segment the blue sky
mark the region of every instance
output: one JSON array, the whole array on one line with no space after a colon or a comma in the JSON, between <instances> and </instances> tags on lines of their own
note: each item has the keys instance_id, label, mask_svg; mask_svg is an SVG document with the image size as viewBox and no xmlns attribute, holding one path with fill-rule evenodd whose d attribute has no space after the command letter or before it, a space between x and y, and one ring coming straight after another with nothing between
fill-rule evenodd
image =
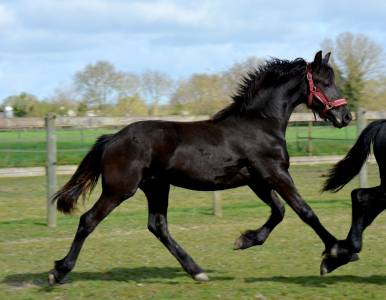
<instances>
[{"instance_id":1,"label":"blue sky","mask_svg":"<svg viewBox=\"0 0 386 300\"><path fill-rule=\"evenodd\" d=\"M176 79L185 78L196 72L216 72L225 70L235 62L239 62L252 55L263 58L274 57L293 59L299 56L310 60L324 38L333 38L341 32L363 33L386 49L386 1L377 0L357 1L325 1L250 1L246 0L146 1L88 0L16 0L0 1L0 101L7 96L25 91L43 98L51 96L56 88L71 84L74 73L80 70L87 64L102 60L109 60L121 71L139 73L151 69L157 69L170 75Z\"/></svg>"}]
</instances>

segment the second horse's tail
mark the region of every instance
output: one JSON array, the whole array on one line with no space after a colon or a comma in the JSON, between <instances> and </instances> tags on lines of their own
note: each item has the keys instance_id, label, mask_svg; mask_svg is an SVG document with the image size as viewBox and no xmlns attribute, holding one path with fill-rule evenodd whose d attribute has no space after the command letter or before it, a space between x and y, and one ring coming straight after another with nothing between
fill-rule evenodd
<instances>
[{"instance_id":1,"label":"second horse's tail","mask_svg":"<svg viewBox=\"0 0 386 300\"><path fill-rule=\"evenodd\" d=\"M354 145L343 159L336 164L330 171L327 179L323 187L323 191L331 191L336 192L343 188L349 181L359 173L369 154L371 149L371 145L379 130L385 120L378 120L380 121L375 121L369 124L362 132Z\"/></svg>"},{"instance_id":2,"label":"second horse's tail","mask_svg":"<svg viewBox=\"0 0 386 300\"><path fill-rule=\"evenodd\" d=\"M104 135L99 137L95 144L83 159L75 172L71 178L54 196L52 201L57 201L57 209L64 213L71 213L74 209L80 195L84 196L94 188L97 182L101 172L101 159L106 144L110 139L112 135Z\"/></svg>"}]
</instances>

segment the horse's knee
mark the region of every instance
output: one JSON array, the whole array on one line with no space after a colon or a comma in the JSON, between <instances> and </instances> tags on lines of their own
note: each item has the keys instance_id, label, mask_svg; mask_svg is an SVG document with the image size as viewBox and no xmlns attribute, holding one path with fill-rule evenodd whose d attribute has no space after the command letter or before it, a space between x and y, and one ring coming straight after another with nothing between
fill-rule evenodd
<instances>
[{"instance_id":1,"label":"horse's knee","mask_svg":"<svg viewBox=\"0 0 386 300\"><path fill-rule=\"evenodd\" d=\"M96 225L95 219L91 213L85 212L87 213L83 214L80 218L79 224L78 233L83 235L86 236L88 235L95 229Z\"/></svg>"},{"instance_id":2,"label":"horse's knee","mask_svg":"<svg viewBox=\"0 0 386 300\"><path fill-rule=\"evenodd\" d=\"M358 202L360 198L360 194L362 190L361 188L357 188L357 189L352 190L351 195L352 202Z\"/></svg>"},{"instance_id":3,"label":"horse's knee","mask_svg":"<svg viewBox=\"0 0 386 300\"><path fill-rule=\"evenodd\" d=\"M165 235L166 229L167 227L166 220L163 216L159 215L151 215L149 216L148 225L148 230L152 233L157 237L159 238Z\"/></svg>"}]
</instances>

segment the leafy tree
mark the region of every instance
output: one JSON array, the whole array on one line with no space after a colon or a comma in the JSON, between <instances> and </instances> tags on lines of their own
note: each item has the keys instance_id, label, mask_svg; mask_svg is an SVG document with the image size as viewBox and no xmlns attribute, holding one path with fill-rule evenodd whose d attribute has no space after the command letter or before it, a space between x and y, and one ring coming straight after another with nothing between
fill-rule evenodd
<instances>
[{"instance_id":1,"label":"leafy tree","mask_svg":"<svg viewBox=\"0 0 386 300\"><path fill-rule=\"evenodd\" d=\"M186 113L195 114L213 114L227 105L231 100L231 96L235 94L242 78L255 70L263 61L253 56L240 63L236 63L223 73L219 74L194 74L187 80L181 81L171 99L170 106L173 108L172 113L177 114L182 114Z\"/></svg>"},{"instance_id":2,"label":"leafy tree","mask_svg":"<svg viewBox=\"0 0 386 300\"><path fill-rule=\"evenodd\" d=\"M78 108L79 103L76 97L75 91L71 88L65 87L61 87L63 88L58 88L54 91L54 95L53 96L49 98L49 100L51 104L51 111L55 112L57 115L64 116L71 114L71 112L75 114Z\"/></svg>"},{"instance_id":3,"label":"leafy tree","mask_svg":"<svg viewBox=\"0 0 386 300\"><path fill-rule=\"evenodd\" d=\"M136 94L132 96L128 96L120 98L114 108L113 115L126 116L144 116L148 115L148 108L143 100L138 94Z\"/></svg>"},{"instance_id":4,"label":"leafy tree","mask_svg":"<svg viewBox=\"0 0 386 300\"><path fill-rule=\"evenodd\" d=\"M224 107L229 102L229 98L224 89L223 79L221 75L195 74L189 79L181 82L171 99L171 103L180 113L183 112L193 114L212 114Z\"/></svg>"},{"instance_id":5,"label":"leafy tree","mask_svg":"<svg viewBox=\"0 0 386 300\"><path fill-rule=\"evenodd\" d=\"M18 95L13 95L8 97L4 99L3 103L3 107L8 105L12 107L13 108L14 116L19 117L30 116L34 114L34 109L35 111L39 102L36 96L29 94L25 92L23 92Z\"/></svg>"}]
</instances>

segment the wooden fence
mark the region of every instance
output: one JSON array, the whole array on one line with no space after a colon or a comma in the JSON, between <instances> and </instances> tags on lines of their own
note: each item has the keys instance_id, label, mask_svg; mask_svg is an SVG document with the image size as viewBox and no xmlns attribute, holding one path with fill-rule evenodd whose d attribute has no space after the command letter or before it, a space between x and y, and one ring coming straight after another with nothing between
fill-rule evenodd
<instances>
[{"instance_id":1,"label":"wooden fence","mask_svg":"<svg viewBox=\"0 0 386 300\"><path fill-rule=\"evenodd\" d=\"M195 121L208 119L210 116L165 116L161 117L56 117L55 122L55 127L67 128L75 127L80 128L95 128L108 127L115 128L122 127L137 121L146 120L155 120L186 121ZM45 128L45 118L0 118L0 130L31 129ZM293 113L289 121L292 122L311 122L315 121L313 113ZM368 121L380 119L386 119L386 111L378 112L369 111L364 113L364 118ZM354 112L354 119L356 114Z\"/></svg>"},{"instance_id":2,"label":"wooden fence","mask_svg":"<svg viewBox=\"0 0 386 300\"><path fill-rule=\"evenodd\" d=\"M195 121L207 119L209 116L168 116L155 118L141 117L57 117L50 113L45 119L39 118L0 118L0 130L13 130L45 128L47 133L46 169L47 183L47 218L48 226L52 227L56 226L56 204L50 201L57 188L56 177L56 141L55 128L100 128L102 127L119 128L140 120L159 120L182 121ZM365 127L368 121L380 119L386 119L386 112L369 112L359 109L354 117L357 121L357 136ZM307 123L310 129L315 116L311 113L295 113L290 117L290 122L302 122ZM213 192L213 214L217 216L221 216L221 193ZM367 167L364 165L359 176L359 183L361 187L367 187ZM313 140L310 135L310 142ZM312 147L311 142L309 147Z\"/></svg>"}]
</instances>

